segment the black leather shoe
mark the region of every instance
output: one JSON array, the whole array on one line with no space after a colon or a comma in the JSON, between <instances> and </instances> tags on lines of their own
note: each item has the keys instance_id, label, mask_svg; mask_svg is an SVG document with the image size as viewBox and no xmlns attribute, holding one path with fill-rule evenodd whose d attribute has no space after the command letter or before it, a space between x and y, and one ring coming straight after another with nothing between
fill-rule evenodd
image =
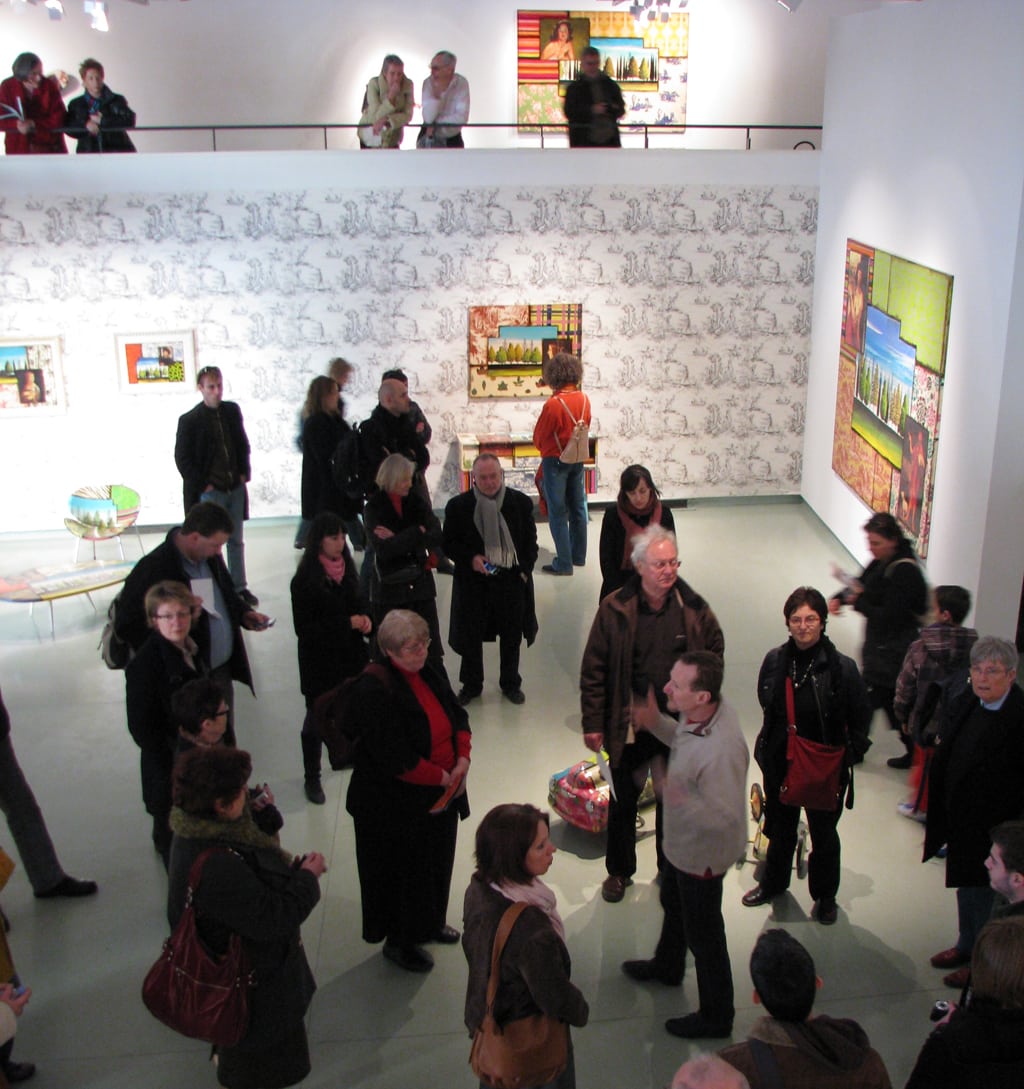
<instances>
[{"instance_id":1,"label":"black leather shoe","mask_svg":"<svg viewBox=\"0 0 1024 1089\"><path fill-rule=\"evenodd\" d=\"M525 703L526 698L521 689L517 688L518 689L502 690L503 697L513 704L519 706Z\"/></svg>"},{"instance_id":2,"label":"black leather shoe","mask_svg":"<svg viewBox=\"0 0 1024 1089\"><path fill-rule=\"evenodd\" d=\"M35 1064L28 1062L7 1062L3 1067L3 1072L6 1078L9 1083L15 1083L25 1081L31 1078L36 1073L36 1068Z\"/></svg>"},{"instance_id":3,"label":"black leather shoe","mask_svg":"<svg viewBox=\"0 0 1024 1089\"><path fill-rule=\"evenodd\" d=\"M679 1017L666 1020L665 1025L666 1030L672 1035L687 1039L696 1039L725 1038L730 1037L732 1033L732 1025L724 1023L719 1024L708 1020L698 1012Z\"/></svg>"},{"instance_id":4,"label":"black leather shoe","mask_svg":"<svg viewBox=\"0 0 1024 1089\"><path fill-rule=\"evenodd\" d=\"M238 591L238 596L249 609L255 609L259 604L259 600L248 588Z\"/></svg>"},{"instance_id":5,"label":"black leather shoe","mask_svg":"<svg viewBox=\"0 0 1024 1089\"><path fill-rule=\"evenodd\" d=\"M78 898L92 895L97 892L99 886L93 881L76 879L70 876L65 875L56 885L46 890L34 894L36 898L44 899L61 897L66 898ZM31 1064L16 1064L14 1065L31 1066Z\"/></svg>"},{"instance_id":6,"label":"black leather shoe","mask_svg":"<svg viewBox=\"0 0 1024 1089\"><path fill-rule=\"evenodd\" d=\"M614 875L609 875L602 884L601 891L602 898L608 903L619 903L624 897L626 888L634 883L631 878Z\"/></svg>"},{"instance_id":7,"label":"black leather shoe","mask_svg":"<svg viewBox=\"0 0 1024 1089\"><path fill-rule=\"evenodd\" d=\"M774 898L776 894L766 889L760 884L749 891L743 896L741 901L744 907L756 907L768 903Z\"/></svg>"},{"instance_id":8,"label":"black leather shoe","mask_svg":"<svg viewBox=\"0 0 1024 1089\"><path fill-rule=\"evenodd\" d=\"M682 982L682 977L676 978L671 977L654 959L648 960L626 960L621 965L622 972L637 982L657 982L669 986L679 987Z\"/></svg>"},{"instance_id":9,"label":"black leather shoe","mask_svg":"<svg viewBox=\"0 0 1024 1089\"><path fill-rule=\"evenodd\" d=\"M815 909L815 913L817 920L820 924L828 926L836 923L838 915L837 903L835 899L821 899L816 902Z\"/></svg>"},{"instance_id":10,"label":"black leather shoe","mask_svg":"<svg viewBox=\"0 0 1024 1089\"><path fill-rule=\"evenodd\" d=\"M307 799L310 803L317 805L325 805L326 797L320 779L306 778L304 782L304 792Z\"/></svg>"},{"instance_id":11,"label":"black leather shoe","mask_svg":"<svg viewBox=\"0 0 1024 1089\"><path fill-rule=\"evenodd\" d=\"M383 948L383 956L407 972L425 973L430 971L434 966L434 960L426 951L415 945L401 946L385 941Z\"/></svg>"},{"instance_id":12,"label":"black leather shoe","mask_svg":"<svg viewBox=\"0 0 1024 1089\"><path fill-rule=\"evenodd\" d=\"M463 686L459 691L456 698L458 703L462 706L466 706L473 700L479 697L482 693L478 690L473 690Z\"/></svg>"},{"instance_id":13,"label":"black leather shoe","mask_svg":"<svg viewBox=\"0 0 1024 1089\"><path fill-rule=\"evenodd\" d=\"M446 924L435 934L433 940L439 943L451 945L459 942L461 935L459 931L449 925Z\"/></svg>"},{"instance_id":14,"label":"black leather shoe","mask_svg":"<svg viewBox=\"0 0 1024 1089\"><path fill-rule=\"evenodd\" d=\"M901 756L887 759L887 767L898 770L908 770L912 765L912 757L910 753L906 753Z\"/></svg>"}]
</instances>

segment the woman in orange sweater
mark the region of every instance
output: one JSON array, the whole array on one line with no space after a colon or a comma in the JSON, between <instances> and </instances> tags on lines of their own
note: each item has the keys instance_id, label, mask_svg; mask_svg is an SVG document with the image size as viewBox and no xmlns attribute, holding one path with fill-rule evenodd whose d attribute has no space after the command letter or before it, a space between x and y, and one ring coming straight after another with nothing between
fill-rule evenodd
<instances>
[{"instance_id":1,"label":"woman in orange sweater","mask_svg":"<svg viewBox=\"0 0 1024 1089\"><path fill-rule=\"evenodd\" d=\"M543 364L543 380L554 392L543 408L534 429L533 440L542 457L542 480L550 530L556 550L554 562L541 568L545 573L556 575L572 575L574 566L584 566L586 561L588 514L582 462L565 463L559 457L569 441L577 421L582 419L589 429L591 418L590 399L578 389L582 375L582 364L578 357L565 353L559 353Z\"/></svg>"}]
</instances>

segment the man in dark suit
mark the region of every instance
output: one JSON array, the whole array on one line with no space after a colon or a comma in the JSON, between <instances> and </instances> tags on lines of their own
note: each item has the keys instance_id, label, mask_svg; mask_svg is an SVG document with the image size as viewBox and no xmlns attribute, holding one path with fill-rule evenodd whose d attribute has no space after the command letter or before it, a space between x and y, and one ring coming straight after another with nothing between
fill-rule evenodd
<instances>
[{"instance_id":1,"label":"man in dark suit","mask_svg":"<svg viewBox=\"0 0 1024 1089\"><path fill-rule=\"evenodd\" d=\"M537 633L532 574L538 553L532 501L519 491L505 487L502 467L494 454L480 454L473 463L473 485L469 491L453 498L446 506L443 538L445 554L455 563L448 645L461 656L459 701L463 706L481 694L484 680L482 643L498 639L500 649L499 683L503 696L517 706L525 702L519 668L522 637L531 645Z\"/></svg>"},{"instance_id":2,"label":"man in dark suit","mask_svg":"<svg viewBox=\"0 0 1024 1089\"><path fill-rule=\"evenodd\" d=\"M179 418L175 447L175 462L183 480L184 509L187 514L196 503L212 501L223 507L231 517L234 528L227 545L228 564L235 590L249 608L255 608L260 602L247 588L244 556L243 523L248 514L247 484L251 477L250 444L245 432L241 411L236 403L223 400L223 381L220 369L212 366L201 369L196 380L203 401Z\"/></svg>"}]
</instances>

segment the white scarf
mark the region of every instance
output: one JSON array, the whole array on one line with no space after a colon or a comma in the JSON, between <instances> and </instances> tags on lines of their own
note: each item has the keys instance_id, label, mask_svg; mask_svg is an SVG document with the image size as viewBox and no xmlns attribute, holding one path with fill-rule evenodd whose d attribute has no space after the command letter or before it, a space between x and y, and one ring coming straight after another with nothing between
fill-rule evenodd
<instances>
[{"instance_id":1,"label":"white scarf","mask_svg":"<svg viewBox=\"0 0 1024 1089\"><path fill-rule=\"evenodd\" d=\"M511 568L517 566L517 553L508 526L501 511L505 495L505 487L504 482L494 497L486 497L474 484L473 491L476 501L474 516L474 524L484 541L484 554L489 562L500 568Z\"/></svg>"},{"instance_id":2,"label":"white scarf","mask_svg":"<svg viewBox=\"0 0 1024 1089\"><path fill-rule=\"evenodd\" d=\"M541 909L547 916L553 928L561 941L565 943L564 925L557 910L555 893L538 877L534 877L528 884L516 883L491 883L491 887L513 902L523 902Z\"/></svg>"}]
</instances>

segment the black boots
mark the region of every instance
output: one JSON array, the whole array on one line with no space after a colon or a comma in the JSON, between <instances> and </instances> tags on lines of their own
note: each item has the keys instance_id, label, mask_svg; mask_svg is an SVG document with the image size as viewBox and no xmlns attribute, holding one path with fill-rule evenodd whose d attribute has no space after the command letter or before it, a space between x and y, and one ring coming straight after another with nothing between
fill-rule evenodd
<instances>
[{"instance_id":1,"label":"black boots","mask_svg":"<svg viewBox=\"0 0 1024 1089\"><path fill-rule=\"evenodd\" d=\"M312 735L301 734L304 772L304 791L309 802L318 805L324 805L326 800L321 783L321 753L322 743L319 737Z\"/></svg>"}]
</instances>

